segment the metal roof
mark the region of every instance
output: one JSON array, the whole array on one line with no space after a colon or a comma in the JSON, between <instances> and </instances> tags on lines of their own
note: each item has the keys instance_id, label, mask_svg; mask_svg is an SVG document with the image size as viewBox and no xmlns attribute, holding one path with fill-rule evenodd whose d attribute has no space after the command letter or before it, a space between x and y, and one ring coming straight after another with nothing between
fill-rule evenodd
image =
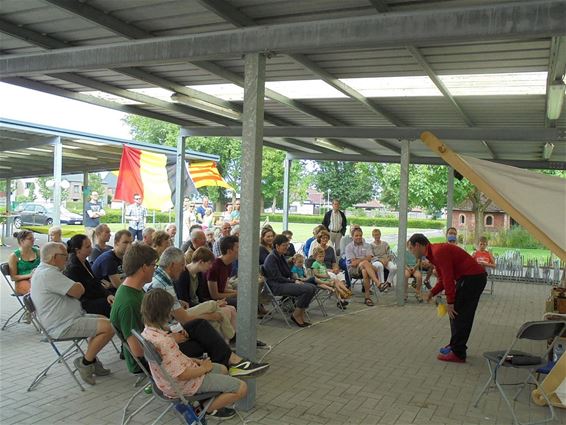
<instances>
[{"instance_id":1,"label":"metal roof","mask_svg":"<svg viewBox=\"0 0 566 425\"><path fill-rule=\"evenodd\" d=\"M54 137L60 137L63 148L63 174L106 171L119 169L123 145L128 145L143 150L169 155L176 155L176 148L103 136L6 119L0 119L0 178L16 178L46 176L53 175ZM218 161L218 156L191 151L187 151L186 159L193 161L209 160Z\"/></svg>"},{"instance_id":2,"label":"metal roof","mask_svg":"<svg viewBox=\"0 0 566 425\"><path fill-rule=\"evenodd\" d=\"M566 128L566 113L553 122L546 118L546 95L453 96L438 77L457 74L548 72L548 84L562 80L566 69L566 1L518 2L475 0L123 0L119 2L111 0L2 0L0 11L1 54L0 74L5 82L190 127L241 125L242 102L226 101L186 86L227 83L243 86L243 52L258 51L267 53L266 81L322 80L347 96L341 98L297 100L266 89L265 126L388 126L425 128L497 127L526 128L532 137L503 142L486 139L446 140L457 152L489 159L541 162L545 141L535 137L538 128ZM339 79L395 76L427 76L444 96L430 97L365 97ZM365 139L341 137L332 140L344 147L344 158L369 153L377 158L399 154L399 144L396 138ZM312 137L265 137L266 145L284 149L297 157L336 153L314 144ZM160 87L195 99L190 105L161 100L128 89ZM559 132L551 160L566 164L566 136ZM95 90L131 100L136 104L124 104L83 93ZM411 144L412 156L433 156L418 141ZM237 117L228 118L218 110L227 110Z\"/></svg>"}]
</instances>

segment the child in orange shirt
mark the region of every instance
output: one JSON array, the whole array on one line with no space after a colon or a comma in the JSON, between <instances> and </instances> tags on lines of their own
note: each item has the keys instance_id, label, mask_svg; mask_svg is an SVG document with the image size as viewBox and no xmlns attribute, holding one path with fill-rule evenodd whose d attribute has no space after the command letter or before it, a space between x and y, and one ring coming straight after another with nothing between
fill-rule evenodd
<instances>
[{"instance_id":1,"label":"child in orange shirt","mask_svg":"<svg viewBox=\"0 0 566 425\"><path fill-rule=\"evenodd\" d=\"M492 269L496 267L495 260L491 253L487 249L488 241L486 237L481 237L479 240L479 244L478 249L471 256L481 265L485 268L492 268Z\"/></svg>"}]
</instances>

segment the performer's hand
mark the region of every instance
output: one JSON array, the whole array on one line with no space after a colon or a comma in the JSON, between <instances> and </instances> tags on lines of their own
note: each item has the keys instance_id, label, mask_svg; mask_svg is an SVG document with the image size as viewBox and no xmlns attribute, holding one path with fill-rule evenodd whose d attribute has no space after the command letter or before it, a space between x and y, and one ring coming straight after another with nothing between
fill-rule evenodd
<instances>
[{"instance_id":1,"label":"performer's hand","mask_svg":"<svg viewBox=\"0 0 566 425\"><path fill-rule=\"evenodd\" d=\"M454 304L447 304L447 310L448 314L451 319L455 319L455 317L459 314L455 311L454 307Z\"/></svg>"},{"instance_id":2,"label":"performer's hand","mask_svg":"<svg viewBox=\"0 0 566 425\"><path fill-rule=\"evenodd\" d=\"M432 293L431 291L427 291L424 295L422 299L428 303L430 303L430 302L432 298Z\"/></svg>"}]
</instances>

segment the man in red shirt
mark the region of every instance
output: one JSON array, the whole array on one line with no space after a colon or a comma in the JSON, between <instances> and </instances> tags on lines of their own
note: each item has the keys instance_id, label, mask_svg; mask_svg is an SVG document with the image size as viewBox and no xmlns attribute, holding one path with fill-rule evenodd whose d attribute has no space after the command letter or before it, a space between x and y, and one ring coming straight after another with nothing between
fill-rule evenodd
<instances>
[{"instance_id":1,"label":"man in red shirt","mask_svg":"<svg viewBox=\"0 0 566 425\"><path fill-rule=\"evenodd\" d=\"M450 319L451 333L451 339L449 345L440 349L440 353L437 357L440 361L445 361L461 363L465 362L466 357L467 343L472 328L475 312L481 295L487 282L487 275L484 269L471 256L458 246L448 243L431 244L423 234L413 234L409 240L409 249L416 258L426 257L436 268L438 275L437 285L423 297L427 301L444 290L447 301L447 308Z\"/></svg>"},{"instance_id":2,"label":"man in red shirt","mask_svg":"<svg viewBox=\"0 0 566 425\"><path fill-rule=\"evenodd\" d=\"M233 289L228 285L232 268L232 263L238 259L239 247L239 242L237 237L233 236L226 236L221 239L220 244L221 256L215 259L207 275L208 289L211 299L216 300L225 299L229 305L237 307L237 290Z\"/></svg>"}]
</instances>

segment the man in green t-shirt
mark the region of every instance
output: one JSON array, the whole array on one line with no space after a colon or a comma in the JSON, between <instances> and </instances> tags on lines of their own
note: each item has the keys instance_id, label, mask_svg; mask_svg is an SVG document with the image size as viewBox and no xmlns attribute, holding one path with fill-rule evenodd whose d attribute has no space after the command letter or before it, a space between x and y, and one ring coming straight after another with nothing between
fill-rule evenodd
<instances>
[{"instance_id":1,"label":"man in green t-shirt","mask_svg":"<svg viewBox=\"0 0 566 425\"><path fill-rule=\"evenodd\" d=\"M127 277L117 290L111 312L110 319L114 327L119 331L126 342L132 355L142 360L144 355L142 346L132 334L132 328L141 333L144 327L141 315L141 305L144 295L143 286L152 281L155 268L158 260L156 250L146 245L135 243L125 254L123 260L123 272ZM172 332L173 337L184 354L190 357L201 357L205 351L213 362L223 364L227 367L232 376L245 376L256 375L264 371L270 366L266 363L256 363L242 358L233 353L218 332L205 320L196 319L183 324L184 329L179 332ZM127 351L124 353L129 371L133 373L139 373L140 371L135 361Z\"/></svg>"}]
</instances>

